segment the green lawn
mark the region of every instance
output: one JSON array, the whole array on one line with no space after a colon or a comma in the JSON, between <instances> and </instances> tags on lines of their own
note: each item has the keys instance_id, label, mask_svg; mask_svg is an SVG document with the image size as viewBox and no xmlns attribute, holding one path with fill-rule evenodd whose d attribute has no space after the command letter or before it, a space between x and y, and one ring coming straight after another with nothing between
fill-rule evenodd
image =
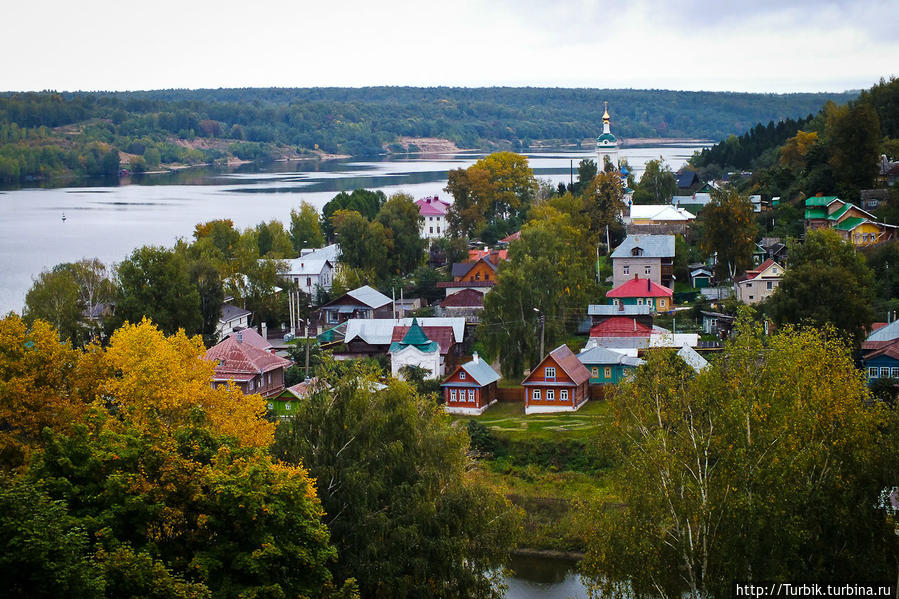
<instances>
[{"instance_id":1,"label":"green lawn","mask_svg":"<svg viewBox=\"0 0 899 599\"><path fill-rule=\"evenodd\" d=\"M457 419L465 420L474 419L491 429L494 433L515 438L527 437L550 438L573 438L590 436L611 423L611 411L608 402L600 400L590 401L576 412L564 413L524 415L524 403L516 402L499 402L490 407L484 414L474 417L461 416Z\"/></svg>"}]
</instances>

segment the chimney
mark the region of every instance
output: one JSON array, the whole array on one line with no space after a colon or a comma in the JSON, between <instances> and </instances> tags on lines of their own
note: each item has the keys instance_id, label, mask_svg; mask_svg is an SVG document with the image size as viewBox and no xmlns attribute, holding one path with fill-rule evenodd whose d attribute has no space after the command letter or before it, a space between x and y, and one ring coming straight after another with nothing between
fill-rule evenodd
<instances>
[{"instance_id":1,"label":"chimney","mask_svg":"<svg viewBox=\"0 0 899 599\"><path fill-rule=\"evenodd\" d=\"M652 288L651 287L651 280L649 279L647 279L647 291L650 292L651 292Z\"/></svg>"},{"instance_id":2,"label":"chimney","mask_svg":"<svg viewBox=\"0 0 899 599\"><path fill-rule=\"evenodd\" d=\"M242 331L238 331L237 334L237 341L238 343L242 343L243 341Z\"/></svg>"},{"instance_id":3,"label":"chimney","mask_svg":"<svg viewBox=\"0 0 899 599\"><path fill-rule=\"evenodd\" d=\"M262 321L261 326L261 336L265 339L267 340L267 323Z\"/></svg>"},{"instance_id":4,"label":"chimney","mask_svg":"<svg viewBox=\"0 0 899 599\"><path fill-rule=\"evenodd\" d=\"M479 362L479 357L477 352L475 351L472 356L472 362L476 364L480 363Z\"/></svg>"}]
</instances>

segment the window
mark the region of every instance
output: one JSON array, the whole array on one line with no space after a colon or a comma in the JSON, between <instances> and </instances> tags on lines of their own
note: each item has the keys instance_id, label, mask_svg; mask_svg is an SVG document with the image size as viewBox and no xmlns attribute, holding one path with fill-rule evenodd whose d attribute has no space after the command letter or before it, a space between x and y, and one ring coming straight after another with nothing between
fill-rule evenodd
<instances>
[{"instance_id":1,"label":"window","mask_svg":"<svg viewBox=\"0 0 899 599\"><path fill-rule=\"evenodd\" d=\"M539 389L534 389L532 392L532 399L538 402L541 398L541 393Z\"/></svg>"},{"instance_id":2,"label":"window","mask_svg":"<svg viewBox=\"0 0 899 599\"><path fill-rule=\"evenodd\" d=\"M307 277L306 280L306 284L307 288L311 288L312 283L311 281L311 277Z\"/></svg>"},{"instance_id":3,"label":"window","mask_svg":"<svg viewBox=\"0 0 899 599\"><path fill-rule=\"evenodd\" d=\"M546 397L547 401L554 401L555 399L555 393L553 389L549 389L546 393Z\"/></svg>"},{"instance_id":4,"label":"window","mask_svg":"<svg viewBox=\"0 0 899 599\"><path fill-rule=\"evenodd\" d=\"M599 376L599 368L597 367L592 367L591 370L591 377L594 378L598 378Z\"/></svg>"},{"instance_id":5,"label":"window","mask_svg":"<svg viewBox=\"0 0 899 599\"><path fill-rule=\"evenodd\" d=\"M567 389L562 389L564 390L560 390L560 401L568 401L569 397L568 398L569 393Z\"/></svg>"},{"instance_id":6,"label":"window","mask_svg":"<svg viewBox=\"0 0 899 599\"><path fill-rule=\"evenodd\" d=\"M613 301L612 305L615 306L619 306L619 300L617 299L613 299Z\"/></svg>"},{"instance_id":7,"label":"window","mask_svg":"<svg viewBox=\"0 0 899 599\"><path fill-rule=\"evenodd\" d=\"M667 303L667 300L663 298L660 298L659 301L659 307L661 308L665 308Z\"/></svg>"},{"instance_id":8,"label":"window","mask_svg":"<svg viewBox=\"0 0 899 599\"><path fill-rule=\"evenodd\" d=\"M773 275L778 273L778 270L775 266L772 270Z\"/></svg>"},{"instance_id":9,"label":"window","mask_svg":"<svg viewBox=\"0 0 899 599\"><path fill-rule=\"evenodd\" d=\"M749 295L748 298L749 300L753 300L754 298L754 296L753 295Z\"/></svg>"},{"instance_id":10,"label":"window","mask_svg":"<svg viewBox=\"0 0 899 599\"><path fill-rule=\"evenodd\" d=\"M769 281L767 283L767 290L772 290L773 288L773 282Z\"/></svg>"},{"instance_id":11,"label":"window","mask_svg":"<svg viewBox=\"0 0 899 599\"><path fill-rule=\"evenodd\" d=\"M428 219L429 221L433 221L433 217L431 216L429 216Z\"/></svg>"},{"instance_id":12,"label":"window","mask_svg":"<svg viewBox=\"0 0 899 599\"><path fill-rule=\"evenodd\" d=\"M637 298L637 305L641 305L640 306L644 305L644 301L643 298Z\"/></svg>"},{"instance_id":13,"label":"window","mask_svg":"<svg viewBox=\"0 0 899 599\"><path fill-rule=\"evenodd\" d=\"M255 377L254 379L250 379L248 383L248 389L252 391L255 387Z\"/></svg>"},{"instance_id":14,"label":"window","mask_svg":"<svg viewBox=\"0 0 899 599\"><path fill-rule=\"evenodd\" d=\"M651 265L646 265L644 268L644 272L646 275L650 275L651 273Z\"/></svg>"},{"instance_id":15,"label":"window","mask_svg":"<svg viewBox=\"0 0 899 599\"><path fill-rule=\"evenodd\" d=\"M624 265L623 268L623 274L625 275L629 275L630 271L630 269L629 265Z\"/></svg>"},{"instance_id":16,"label":"window","mask_svg":"<svg viewBox=\"0 0 899 599\"><path fill-rule=\"evenodd\" d=\"M556 376L555 368L553 367L546 367L545 370L545 378L548 379L554 379Z\"/></svg>"},{"instance_id":17,"label":"window","mask_svg":"<svg viewBox=\"0 0 899 599\"><path fill-rule=\"evenodd\" d=\"M441 229L438 225L437 230L437 234L440 234L441 233Z\"/></svg>"},{"instance_id":18,"label":"window","mask_svg":"<svg viewBox=\"0 0 899 599\"><path fill-rule=\"evenodd\" d=\"M268 410L273 410L274 407L272 403L268 403L267 406Z\"/></svg>"},{"instance_id":19,"label":"window","mask_svg":"<svg viewBox=\"0 0 899 599\"><path fill-rule=\"evenodd\" d=\"M429 233L433 234L434 232L434 227L432 226L430 227L429 228Z\"/></svg>"},{"instance_id":20,"label":"window","mask_svg":"<svg viewBox=\"0 0 899 599\"><path fill-rule=\"evenodd\" d=\"M457 393L455 389L451 389L453 390L450 390L450 401L456 401L457 395Z\"/></svg>"},{"instance_id":21,"label":"window","mask_svg":"<svg viewBox=\"0 0 899 599\"><path fill-rule=\"evenodd\" d=\"M329 324L333 324L338 322L337 314L335 311L329 310L327 311L326 312L326 319Z\"/></svg>"},{"instance_id":22,"label":"window","mask_svg":"<svg viewBox=\"0 0 899 599\"><path fill-rule=\"evenodd\" d=\"M459 378L460 380L464 380L466 379L466 375L465 371L460 371L459 374Z\"/></svg>"},{"instance_id":23,"label":"window","mask_svg":"<svg viewBox=\"0 0 899 599\"><path fill-rule=\"evenodd\" d=\"M480 281L481 277L480 273L476 273L475 278L474 280L479 281Z\"/></svg>"},{"instance_id":24,"label":"window","mask_svg":"<svg viewBox=\"0 0 899 599\"><path fill-rule=\"evenodd\" d=\"M899 378L899 367L892 367L891 370L891 378Z\"/></svg>"},{"instance_id":25,"label":"window","mask_svg":"<svg viewBox=\"0 0 899 599\"><path fill-rule=\"evenodd\" d=\"M889 378L890 376L890 368L885 367L881 367L880 370L880 378Z\"/></svg>"},{"instance_id":26,"label":"window","mask_svg":"<svg viewBox=\"0 0 899 599\"><path fill-rule=\"evenodd\" d=\"M490 276L489 273L486 273L485 276L485 280L488 281L490 280Z\"/></svg>"},{"instance_id":27,"label":"window","mask_svg":"<svg viewBox=\"0 0 899 599\"><path fill-rule=\"evenodd\" d=\"M285 408L287 411L291 410L291 403L286 401Z\"/></svg>"},{"instance_id":28,"label":"window","mask_svg":"<svg viewBox=\"0 0 899 599\"><path fill-rule=\"evenodd\" d=\"M612 368L610 367L605 367L604 370L604 378L607 379L611 379L612 377Z\"/></svg>"},{"instance_id":29,"label":"window","mask_svg":"<svg viewBox=\"0 0 899 599\"><path fill-rule=\"evenodd\" d=\"M472 403L475 402L475 390L471 389L469 390L468 391L468 401Z\"/></svg>"}]
</instances>

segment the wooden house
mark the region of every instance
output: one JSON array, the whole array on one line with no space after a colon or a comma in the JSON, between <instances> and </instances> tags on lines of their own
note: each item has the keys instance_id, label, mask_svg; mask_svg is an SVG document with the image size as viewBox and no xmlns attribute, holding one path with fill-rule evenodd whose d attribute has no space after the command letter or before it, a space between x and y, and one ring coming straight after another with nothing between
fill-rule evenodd
<instances>
[{"instance_id":1,"label":"wooden house","mask_svg":"<svg viewBox=\"0 0 899 599\"><path fill-rule=\"evenodd\" d=\"M430 339L419 324L415 317L410 327L395 327L393 331L393 340L388 351L391 362L391 376L403 379L401 370L406 366L419 367L427 370L429 379L439 379L444 373L444 363L442 359L440 343ZM450 341L453 335L450 329L449 334Z\"/></svg>"},{"instance_id":2,"label":"wooden house","mask_svg":"<svg viewBox=\"0 0 899 599\"><path fill-rule=\"evenodd\" d=\"M650 306L653 311L666 311L672 308L673 290L658 284L647 278L640 278L635 274L633 278L609 291L606 295L611 305L635 305L639 306L646 305Z\"/></svg>"},{"instance_id":3,"label":"wooden house","mask_svg":"<svg viewBox=\"0 0 899 599\"><path fill-rule=\"evenodd\" d=\"M284 390L284 370L293 363L268 351L260 349L249 343L243 343L243 333L239 331L234 335L229 337L206 351L205 359L216 362L214 377L212 383L213 387L230 383L237 385L244 394L259 394L265 397L276 396Z\"/></svg>"},{"instance_id":4,"label":"wooden house","mask_svg":"<svg viewBox=\"0 0 899 599\"><path fill-rule=\"evenodd\" d=\"M483 413L489 406L498 400L497 383L500 377L487 362L481 360L475 351L470 362L457 366L441 385L445 402L445 409L448 413L474 415Z\"/></svg>"},{"instance_id":5,"label":"wooden house","mask_svg":"<svg viewBox=\"0 0 899 599\"><path fill-rule=\"evenodd\" d=\"M498 265L505 255L505 250L498 252L490 252L482 255L475 250L476 259L472 261L452 264L452 271L453 280L438 282L437 287L445 290L446 297L467 289L473 289L483 294L488 292L496 283L496 274Z\"/></svg>"},{"instance_id":6,"label":"wooden house","mask_svg":"<svg viewBox=\"0 0 899 599\"><path fill-rule=\"evenodd\" d=\"M393 306L390 298L367 285L353 290L321 306L318 311L318 321L323 323L326 328L333 327L351 319L393 318Z\"/></svg>"},{"instance_id":7,"label":"wooden house","mask_svg":"<svg viewBox=\"0 0 899 599\"><path fill-rule=\"evenodd\" d=\"M573 411L578 410L589 398L589 385L590 373L573 352L565 345L561 345L549 353L531 372L522 383L525 388L525 414Z\"/></svg>"},{"instance_id":8,"label":"wooden house","mask_svg":"<svg viewBox=\"0 0 899 599\"><path fill-rule=\"evenodd\" d=\"M578 354L577 359L589 370L590 376L589 381L591 385L600 384L616 384L630 372L644 362L642 359L620 352L594 345L586 348Z\"/></svg>"},{"instance_id":9,"label":"wooden house","mask_svg":"<svg viewBox=\"0 0 899 599\"><path fill-rule=\"evenodd\" d=\"M746 272L744 276L736 278L737 299L748 304L758 304L772 295L782 279L784 270L781 265L769 259L764 262L757 268Z\"/></svg>"}]
</instances>

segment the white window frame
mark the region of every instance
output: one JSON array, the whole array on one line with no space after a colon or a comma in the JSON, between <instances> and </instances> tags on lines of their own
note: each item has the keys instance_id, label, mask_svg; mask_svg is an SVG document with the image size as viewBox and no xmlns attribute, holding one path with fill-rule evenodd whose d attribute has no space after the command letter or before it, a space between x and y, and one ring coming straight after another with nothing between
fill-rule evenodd
<instances>
[{"instance_id":1,"label":"white window frame","mask_svg":"<svg viewBox=\"0 0 899 599\"><path fill-rule=\"evenodd\" d=\"M649 275L653 274L652 273L652 269L651 265L645 265L644 270L644 274Z\"/></svg>"},{"instance_id":2,"label":"white window frame","mask_svg":"<svg viewBox=\"0 0 899 599\"><path fill-rule=\"evenodd\" d=\"M567 389L564 389L560 390L560 401L567 401L569 400L568 393L569 393Z\"/></svg>"},{"instance_id":3,"label":"white window frame","mask_svg":"<svg viewBox=\"0 0 899 599\"><path fill-rule=\"evenodd\" d=\"M880 378L889 378L890 376L890 368L888 367L880 367Z\"/></svg>"},{"instance_id":4,"label":"white window frame","mask_svg":"<svg viewBox=\"0 0 899 599\"><path fill-rule=\"evenodd\" d=\"M290 402L286 402L285 405L285 410L287 410L287 411L291 410L291 404Z\"/></svg>"},{"instance_id":5,"label":"white window frame","mask_svg":"<svg viewBox=\"0 0 899 599\"><path fill-rule=\"evenodd\" d=\"M546 400L549 401L555 401L555 393L553 389L548 389L546 393Z\"/></svg>"},{"instance_id":6,"label":"white window frame","mask_svg":"<svg viewBox=\"0 0 899 599\"><path fill-rule=\"evenodd\" d=\"M540 401L541 399L541 394L540 389L533 389L532 392L532 400L536 401Z\"/></svg>"},{"instance_id":7,"label":"white window frame","mask_svg":"<svg viewBox=\"0 0 899 599\"><path fill-rule=\"evenodd\" d=\"M625 275L629 275L630 273L630 266L628 265L623 265L623 274Z\"/></svg>"},{"instance_id":8,"label":"white window frame","mask_svg":"<svg viewBox=\"0 0 899 599\"><path fill-rule=\"evenodd\" d=\"M545 367L544 374L544 378L549 379L555 379L556 377L556 371L555 367Z\"/></svg>"},{"instance_id":9,"label":"white window frame","mask_svg":"<svg viewBox=\"0 0 899 599\"><path fill-rule=\"evenodd\" d=\"M450 392L450 401L456 401L457 399L457 393L455 389L451 389Z\"/></svg>"},{"instance_id":10,"label":"white window frame","mask_svg":"<svg viewBox=\"0 0 899 599\"><path fill-rule=\"evenodd\" d=\"M899 367L891 367L891 378L894 378L899 379Z\"/></svg>"},{"instance_id":11,"label":"white window frame","mask_svg":"<svg viewBox=\"0 0 899 599\"><path fill-rule=\"evenodd\" d=\"M468 392L468 402L473 403L475 402L475 390L473 389L469 389Z\"/></svg>"},{"instance_id":12,"label":"white window frame","mask_svg":"<svg viewBox=\"0 0 899 599\"><path fill-rule=\"evenodd\" d=\"M466 374L464 371L460 371L459 374L459 379L461 380L465 380L466 378Z\"/></svg>"}]
</instances>

